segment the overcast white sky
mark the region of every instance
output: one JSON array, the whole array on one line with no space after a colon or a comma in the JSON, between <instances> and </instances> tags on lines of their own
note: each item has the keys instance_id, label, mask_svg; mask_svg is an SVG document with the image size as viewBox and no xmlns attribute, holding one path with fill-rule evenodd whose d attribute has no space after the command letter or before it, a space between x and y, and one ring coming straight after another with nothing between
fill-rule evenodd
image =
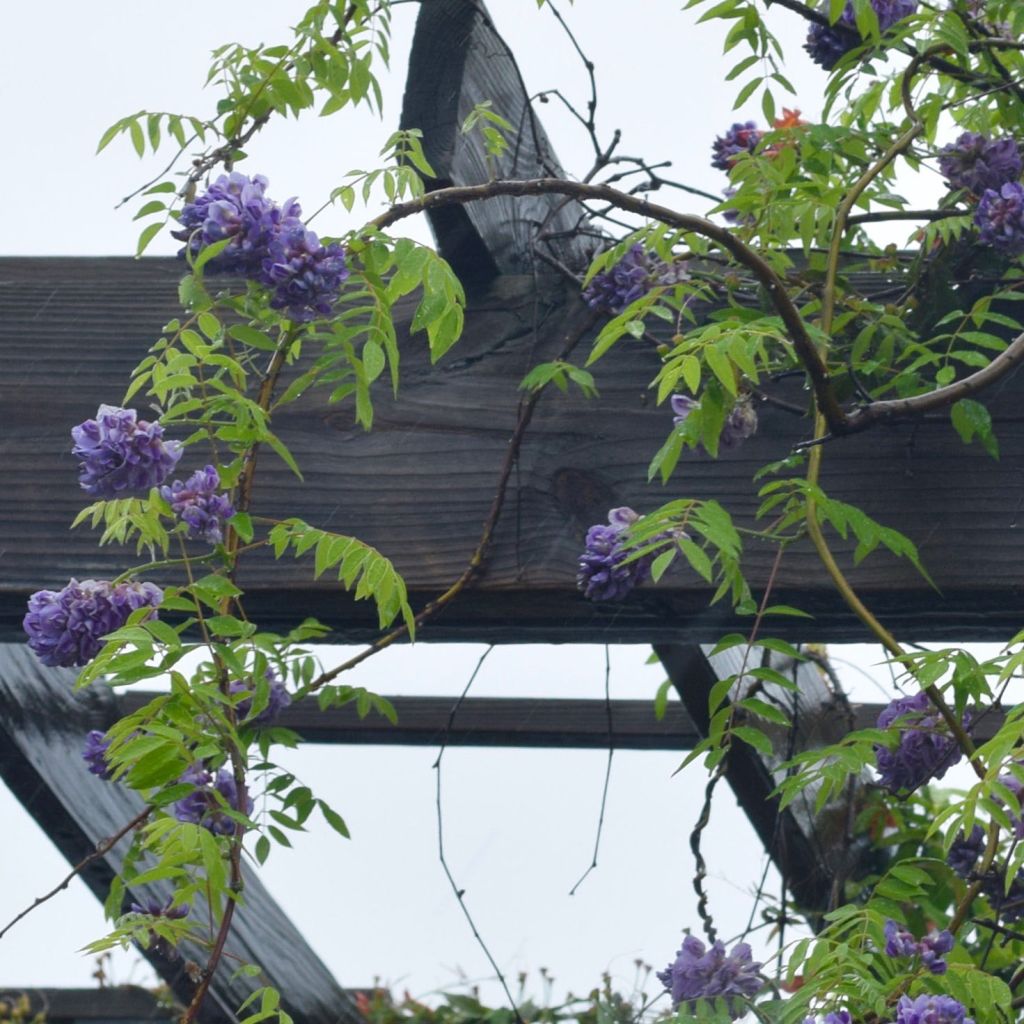
<instances>
[{"instance_id":1,"label":"overcast white sky","mask_svg":"<svg viewBox=\"0 0 1024 1024\"><path fill-rule=\"evenodd\" d=\"M446 834L453 868L500 966L511 974L546 967L563 987L586 992L606 969L628 988L637 956L663 968L686 926L696 927L687 836L698 811L704 779L699 767L673 777L678 758L670 753L616 754L600 868L572 899L566 894L591 855L606 754L600 752L452 750L446 757ZM305 5L266 0L235 4L57 0L45 5L3 4L0 31L8 44L0 70L0 121L8 147L0 171L5 201L0 253L34 255L131 254L137 234L130 208L114 212L115 202L161 168L159 161L138 162L125 142L93 156L100 133L115 119L138 108L207 114L216 99L201 90L209 50L225 41L268 42L286 38L280 27ZM347 817L354 839L346 844L316 825L293 853L275 853L265 873L266 882L343 984L366 985L377 976L419 995L489 973L437 865L432 764L435 750L334 747L302 750L286 760ZM695 16L664 0L580 0L574 9L561 5L596 66L600 84L599 125L604 138L623 128L622 152L674 160L669 176L715 192L725 181L707 162L711 141L740 115L731 111L733 84L722 85L721 26L695 26ZM274 196L298 195L307 210L315 209L350 168L374 166L377 151L398 122L405 60L417 4L395 7L394 70L387 80L384 122L365 115L273 123L251 146L246 171L268 174ZM104 930L99 905L78 883L0 940L0 985L90 985L91 963L75 950ZM495 651L478 681L476 695L602 695L603 649L530 647ZM529 90L557 88L583 106L587 79L567 40L532 0L491 0L488 7L519 58ZM764 859L756 837L724 791L706 841L714 908L726 937L741 930ZM61 877L66 866L34 823L0 786L0 922ZM389 693L458 693L481 649L422 646L373 658L352 681ZM803 26L780 9L775 17L792 57L788 73L801 94L791 104L813 117L821 100L822 74L799 49ZM641 648L619 648L612 655L612 690L617 697L652 697L661 677ZM555 104L540 109L564 166L577 175L589 168L590 142ZM115 965L115 981L144 980L149 974L128 954ZM355 222L332 208L315 225L322 233L337 234ZM700 202L679 194L677 207L703 213ZM164 237L149 252L171 254L178 245Z\"/></svg>"}]
</instances>

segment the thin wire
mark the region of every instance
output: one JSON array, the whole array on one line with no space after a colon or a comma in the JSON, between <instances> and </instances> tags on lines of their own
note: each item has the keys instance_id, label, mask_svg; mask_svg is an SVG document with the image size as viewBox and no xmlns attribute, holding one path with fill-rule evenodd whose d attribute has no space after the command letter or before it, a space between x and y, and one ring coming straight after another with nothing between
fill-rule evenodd
<instances>
[{"instance_id":1,"label":"thin wire","mask_svg":"<svg viewBox=\"0 0 1024 1024\"><path fill-rule=\"evenodd\" d=\"M604 646L605 654L604 694L607 723L608 753L593 854L591 863L569 891L569 895L573 896L584 881L598 866L598 857L603 831L614 751L614 742L612 708L610 696L610 653L609 644Z\"/></svg>"},{"instance_id":2,"label":"thin wire","mask_svg":"<svg viewBox=\"0 0 1024 1024\"><path fill-rule=\"evenodd\" d=\"M439 860L453 892L477 942L485 955L503 989L510 1006L515 1016L516 1024L525 1024L504 975L483 939L465 902L465 890L459 887L446 860L443 829L441 762L448 744L456 715L487 658L495 647L492 643L480 657L462 692L451 709L437 757L432 766L436 773L435 805L436 809Z\"/></svg>"}]
</instances>

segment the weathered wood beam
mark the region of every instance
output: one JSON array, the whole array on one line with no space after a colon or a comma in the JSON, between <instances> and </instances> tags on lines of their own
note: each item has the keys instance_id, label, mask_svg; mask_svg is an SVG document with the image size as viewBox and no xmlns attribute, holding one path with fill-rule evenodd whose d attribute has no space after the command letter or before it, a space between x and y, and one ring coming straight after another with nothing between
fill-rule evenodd
<instances>
[{"instance_id":1,"label":"weathered wood beam","mask_svg":"<svg viewBox=\"0 0 1024 1024\"><path fill-rule=\"evenodd\" d=\"M814 663L785 663L779 656L755 647L745 663L742 646L714 654L696 645L665 644L654 647L698 729L706 736L710 725L708 698L713 687L722 679L737 676L731 699L755 695L778 706L788 714L793 728L769 725L756 719L751 723L768 736L774 748L771 757L740 741L733 742L726 764L725 778L800 908L814 918L841 902L843 880L866 872L872 853L870 841L853 835L854 816L863 796L864 779L853 781L843 799L828 802L819 814L814 808L815 788L808 788L782 812L772 791L785 775L778 766L797 753L836 742L858 724L842 694L836 691ZM763 665L773 667L797 686L794 692L771 682L757 682L742 672Z\"/></svg>"},{"instance_id":2,"label":"weathered wood beam","mask_svg":"<svg viewBox=\"0 0 1024 1024\"><path fill-rule=\"evenodd\" d=\"M116 834L144 808L139 795L121 786L107 783L89 774L80 755L85 734L91 728L107 728L118 716L111 692L96 687L74 693L74 671L44 668L25 646L1 645L0 650L0 776L71 864L77 864L96 852L98 844ZM254 988L270 983L281 991L283 1007L304 1024L359 1024L363 1021L350 995L344 991L246 864L244 901L236 913L226 953L234 963L258 963L263 969L263 978L249 978L224 969L215 976L200 1020L205 1024L236 1021L234 1011ZM179 959L173 962L156 955L152 949L141 950L182 1003L187 1004L194 988L184 966L190 959L205 963L204 950L186 943ZM81 878L100 900L106 897L111 880L120 868L129 842L126 838L82 870ZM131 894L134 901L167 900L169 885L157 882ZM204 907L192 905L197 920L204 920Z\"/></svg>"},{"instance_id":3,"label":"weathered wood beam","mask_svg":"<svg viewBox=\"0 0 1024 1024\"><path fill-rule=\"evenodd\" d=\"M87 1021L101 1022L105 1024L159 1024L172 1021L172 1011L161 1005L152 991L136 986L112 986L99 988L23 988L11 987L0 989L0 1019L9 1020L4 1014L20 1004L23 997L28 1000L30 1011L29 1022L35 1014L42 1014L46 1024L75 1024Z\"/></svg>"},{"instance_id":4,"label":"weathered wood beam","mask_svg":"<svg viewBox=\"0 0 1024 1024\"><path fill-rule=\"evenodd\" d=\"M424 151L436 175L427 182L428 189L483 183L494 178L521 179L564 174L543 127L532 106L514 58L480 0L428 0L421 5L411 51L401 127L422 130ZM537 263L531 247L541 229L553 238L543 243L551 254L573 270L584 270L595 250L594 242L575 234L585 213L578 202L547 196L522 201L506 198L493 202L430 212L428 217L440 251L466 283L479 286L499 273L527 274ZM512 123L509 152L497 157L487 157L479 130L463 134L462 125L469 113L480 103L491 103L490 109Z\"/></svg>"},{"instance_id":5,"label":"weathered wood beam","mask_svg":"<svg viewBox=\"0 0 1024 1024\"><path fill-rule=\"evenodd\" d=\"M656 719L652 700L611 700L611 732L608 726L608 708L603 700L564 698L466 698L459 703L456 717L448 726L457 697L388 696L399 718L395 726L375 714L361 719L353 704L321 710L313 699L294 704L283 711L276 723L295 731L306 743L363 745L434 746L444 742L447 746L585 749L656 750L691 750L702 735L684 705L671 701L662 719ZM855 704L850 707L851 730L873 728L884 704ZM156 693L128 690L118 698L121 714L131 714L152 700ZM971 732L979 743L991 738L1005 720L1003 714L987 714Z\"/></svg>"},{"instance_id":6,"label":"weathered wood beam","mask_svg":"<svg viewBox=\"0 0 1024 1024\"><path fill-rule=\"evenodd\" d=\"M409 308L399 309L403 384L397 400L383 387L376 394L375 429L368 434L353 426L351 408L326 405L319 391L282 410L275 423L305 469L304 485L268 452L261 460L254 511L268 515L297 514L317 526L359 536L392 557L419 605L442 591L461 573L479 538L517 414L518 382L533 364L552 358L587 311L559 282L503 276L470 303L465 336L441 363L432 368L423 338L408 335ZM718 499L746 526L758 507L753 472L808 435L808 421L763 405L758 435L716 461L689 453L668 489L646 481L646 464L671 430L671 413L654 405L647 387L659 363L648 345L625 341L594 367L601 397L595 401L554 393L542 397L522 449L485 571L470 590L421 631L421 639L509 642L713 642L725 632L745 628L722 601L709 607L710 589L682 568L619 604L589 604L575 590L576 561L586 528L619 504L644 510L676 495ZM87 498L78 488L68 432L105 402L117 403L129 373L166 321L180 312L175 290L182 266L173 259L0 259L0 319L6 371L0 381L0 450L6 482L0 493L0 639L19 641L27 596L41 587L62 587L69 577L112 577L134 562L133 552L95 547L96 535L67 527ZM980 640L1006 636L1018 627L1024 580L1024 530L1017 528L1024 427L1015 377L987 393L1003 455L997 463L957 438L944 417L878 429L828 446L822 486L914 538L938 587L934 590L905 562L878 551L852 569L853 541L835 540L834 550L864 599L896 633L920 640ZM327 577L313 582L311 560L249 560L241 576L251 617L271 629L285 628L312 614L333 627L332 640L360 642L376 635L373 607L354 603ZM774 636L836 642L869 639L835 592L808 543L790 545L776 576L774 599L806 609L815 619L782 618L766 626ZM753 542L743 561L755 589L767 580L774 552ZM206 454L196 449L181 464L187 473L203 464Z\"/></svg>"},{"instance_id":7,"label":"weathered wood beam","mask_svg":"<svg viewBox=\"0 0 1024 1024\"><path fill-rule=\"evenodd\" d=\"M603 700L551 698L467 698L461 702L449 729L449 721L457 697L429 697L389 696L399 718L395 726L376 714L360 719L354 704L321 710L312 699L289 706L275 722L294 731L306 742L325 744L432 746L444 743L450 746L601 749L664 750L689 750L699 736L689 716L679 704L672 703L661 720L656 718L651 700L613 700L610 705L611 728L609 732L609 710ZM157 694L127 691L118 699L122 715L138 710Z\"/></svg>"}]
</instances>

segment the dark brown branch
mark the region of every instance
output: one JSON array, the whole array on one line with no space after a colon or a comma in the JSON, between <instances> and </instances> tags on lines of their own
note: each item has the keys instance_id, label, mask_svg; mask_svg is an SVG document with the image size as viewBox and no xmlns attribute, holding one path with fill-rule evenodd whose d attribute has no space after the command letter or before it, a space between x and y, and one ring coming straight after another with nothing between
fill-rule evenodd
<instances>
[{"instance_id":1,"label":"dark brown branch","mask_svg":"<svg viewBox=\"0 0 1024 1024\"><path fill-rule=\"evenodd\" d=\"M787 294L784 283L766 261L726 229L703 217L681 213L605 185L580 183L556 178L542 178L522 181L495 181L480 185L452 187L434 191L416 199L397 205L370 222L371 227L383 229L415 213L456 203L467 203L502 196L533 196L549 194L567 195L581 201L598 200L620 209L705 237L729 252L737 262L749 269L766 290L786 328L798 356L805 367L819 405L833 430L842 434L846 417L832 390L828 368L808 333L802 317Z\"/></svg>"},{"instance_id":2,"label":"dark brown branch","mask_svg":"<svg viewBox=\"0 0 1024 1024\"><path fill-rule=\"evenodd\" d=\"M508 483L517 461L523 438L532 418L536 405L543 393L543 389L535 392L521 403L518 419L504 457L495 494L484 524L478 544L463 572L446 591L426 605L413 619L417 628L440 611L459 595L481 570L487 558L496 525L503 509ZM299 696L304 696L317 690L344 672L349 670L408 634L408 626L404 623L379 638L358 654L332 669L322 673L300 692ZM598 314L592 314L570 336L558 357L564 360L597 319ZM450 189L441 191L458 191Z\"/></svg>"},{"instance_id":3,"label":"dark brown branch","mask_svg":"<svg viewBox=\"0 0 1024 1024\"><path fill-rule=\"evenodd\" d=\"M1024 359L1024 333L1016 337L1003 352L994 357L990 363L969 376L928 393L907 398L876 401L850 414L846 424L846 433L860 432L879 422L919 417L923 414L947 407L962 399L970 397L999 380Z\"/></svg>"},{"instance_id":4,"label":"dark brown branch","mask_svg":"<svg viewBox=\"0 0 1024 1024\"><path fill-rule=\"evenodd\" d=\"M849 216L846 222L847 226L851 226L860 224L893 221L935 221L963 215L968 211L949 209L947 210L884 210Z\"/></svg>"},{"instance_id":5,"label":"dark brown branch","mask_svg":"<svg viewBox=\"0 0 1024 1024\"><path fill-rule=\"evenodd\" d=\"M66 889L73 879L79 875L84 868L104 856L125 836L143 823L153 811L152 806L147 806L122 828L118 832L99 843L94 851L77 863L63 880L46 894L37 898L0 930L0 940L16 924L39 906L50 900L60 892Z\"/></svg>"}]
</instances>

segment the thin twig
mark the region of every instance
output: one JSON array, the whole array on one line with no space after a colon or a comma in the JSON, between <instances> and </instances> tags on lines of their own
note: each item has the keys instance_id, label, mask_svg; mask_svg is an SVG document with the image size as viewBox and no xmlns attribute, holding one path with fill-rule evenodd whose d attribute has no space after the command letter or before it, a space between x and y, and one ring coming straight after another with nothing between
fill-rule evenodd
<instances>
[{"instance_id":1,"label":"thin twig","mask_svg":"<svg viewBox=\"0 0 1024 1024\"><path fill-rule=\"evenodd\" d=\"M518 1024L525 1024L504 975L482 937L465 902L465 890L459 887L451 871L446 858L444 841L442 801L442 779L441 766L443 757L448 745L456 716L484 663L495 647L492 643L481 655L462 692L451 709L437 757L432 766L436 780L435 799L439 860L447 879L476 940L495 973L504 991Z\"/></svg>"},{"instance_id":2,"label":"thin twig","mask_svg":"<svg viewBox=\"0 0 1024 1024\"><path fill-rule=\"evenodd\" d=\"M610 656L609 647L606 643L604 647L605 656L604 697L607 723L608 745L608 753L596 833L591 863L569 891L569 895L573 897L585 879L598 867L598 856L603 830L614 752L614 740L612 710L610 695Z\"/></svg>"},{"instance_id":3,"label":"thin twig","mask_svg":"<svg viewBox=\"0 0 1024 1024\"><path fill-rule=\"evenodd\" d=\"M479 541L463 572L447 590L427 604L413 619L417 628L430 619L453 600L470 584L485 565L496 527L504 506L508 485L513 469L517 464L521 445L537 404L544 392L543 389L533 393L520 404L519 415L504 457L494 498L484 523ZM297 694L297 698L315 692L341 674L355 667L408 634L408 626L403 623L382 636L351 658L337 666L320 674ZM598 319L598 314L592 312L568 337L558 359L565 359Z\"/></svg>"},{"instance_id":4,"label":"thin twig","mask_svg":"<svg viewBox=\"0 0 1024 1024\"><path fill-rule=\"evenodd\" d=\"M85 868L96 860L104 856L127 834L144 823L153 811L153 807L147 806L116 833L97 844L96 849L75 865L59 884L42 896L36 898L33 903L20 912L0 930L0 940L16 924L39 906L45 903L67 888L71 881L81 873Z\"/></svg>"}]
</instances>

